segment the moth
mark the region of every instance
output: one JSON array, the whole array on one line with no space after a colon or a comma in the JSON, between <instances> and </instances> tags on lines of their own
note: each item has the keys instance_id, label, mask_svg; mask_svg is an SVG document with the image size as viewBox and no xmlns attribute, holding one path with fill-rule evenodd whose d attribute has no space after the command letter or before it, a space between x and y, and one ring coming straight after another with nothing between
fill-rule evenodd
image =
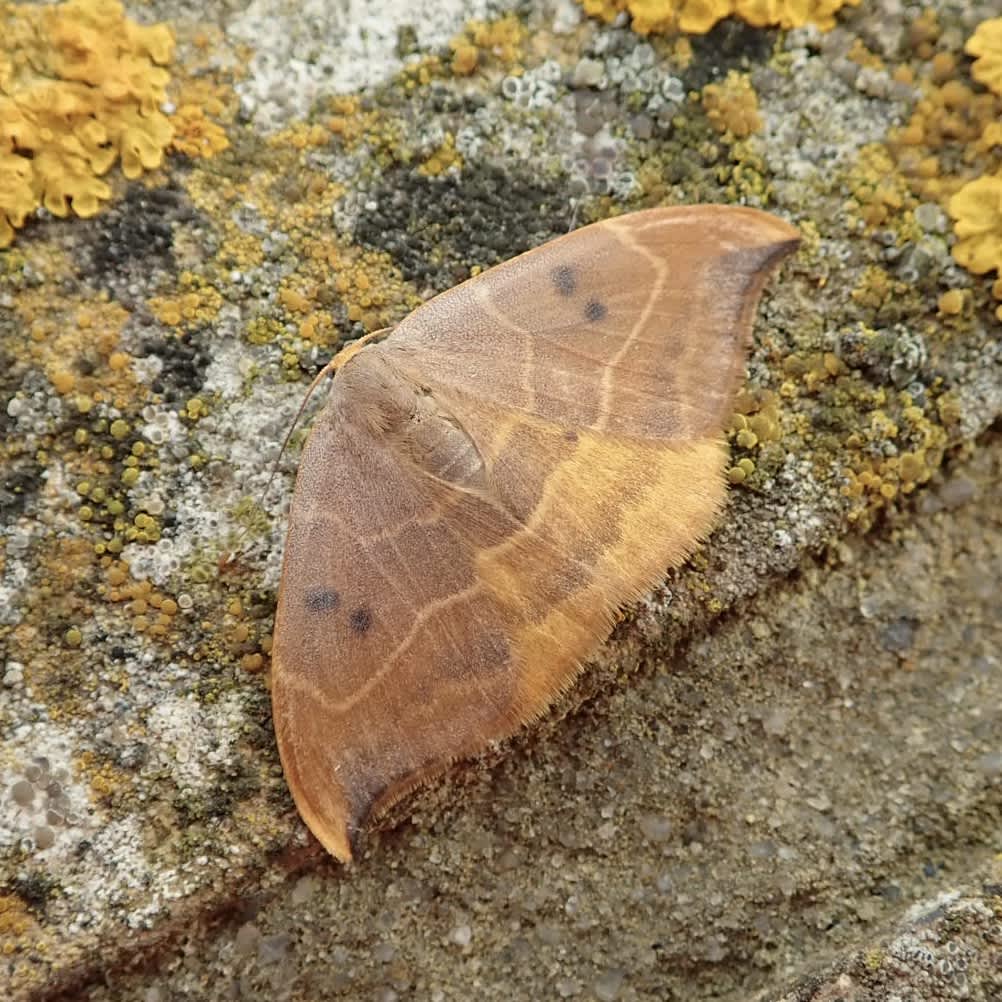
<instances>
[{"instance_id":1,"label":"moth","mask_svg":"<svg viewBox=\"0 0 1002 1002\"><path fill-rule=\"evenodd\" d=\"M420 306L381 341L351 344L334 357L331 391L303 450L289 517L272 652L272 712L284 772L301 817L330 853L348 862L367 823L425 781L538 717L567 689L611 630L618 608L645 595L709 533L724 499L725 439L760 293L771 272L798 245L798 231L772 215L748 208L705 205L645 210L585 226L480 274Z\"/></svg>"}]
</instances>

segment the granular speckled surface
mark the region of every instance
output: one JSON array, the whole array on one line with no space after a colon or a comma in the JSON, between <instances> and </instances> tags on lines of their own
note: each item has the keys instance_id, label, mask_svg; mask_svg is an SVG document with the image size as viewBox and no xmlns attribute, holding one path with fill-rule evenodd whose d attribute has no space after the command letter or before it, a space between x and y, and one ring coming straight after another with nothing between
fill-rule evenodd
<instances>
[{"instance_id":1,"label":"granular speckled surface","mask_svg":"<svg viewBox=\"0 0 1002 1002\"><path fill-rule=\"evenodd\" d=\"M148 991L119 980L130 964L166 962L150 998L239 991L383 998L494 997L520 983L529 997L651 998L779 994L803 971L901 918L903 905L998 853L999 812L997 443L986 431L1002 412L1001 282L990 265L1002 243L1002 219L976 213L1000 172L1002 95L991 89L997 4L884 0L807 4L832 29L763 27L744 0L707 35L642 34L641 4L610 24L616 4L522 3L433 1L417 17L403 4L155 3L121 9L111 0L76 0L60 5L0 4L0 133L12 151L0 150L0 472L0 974L13 998L82 997L95 982ZM723 524L687 567L630 614L576 692L552 719L419 799L350 871L319 861L290 805L271 735L266 671L285 511L301 430L263 507L258 499L307 382L343 340L393 323L430 294L580 223L623 210L703 200L767 207L800 226L805 241L766 296L731 436L733 489ZM54 131L41 92L72 104ZM44 197L26 180L46 168Z\"/></svg>"},{"instance_id":2,"label":"granular speckled surface","mask_svg":"<svg viewBox=\"0 0 1002 1002\"><path fill-rule=\"evenodd\" d=\"M908 987L914 999L993 999L1001 985L1002 673L998 649L1002 614L1002 434L988 435L975 459L954 470L909 513L870 538L845 540L823 560L807 558L796 575L739 607L672 659L653 658L619 689L606 665L600 695L491 772L477 770L414 820L380 841L348 872L325 860L269 895L249 897L218 936L187 936L182 950L157 977L113 979L93 1002L244 998L315 999L778 999L785 984L804 982L788 999L839 998L806 989L844 951L856 999L880 999ZM950 927L930 934L928 926L948 904L955 909Z\"/></svg>"}]
</instances>

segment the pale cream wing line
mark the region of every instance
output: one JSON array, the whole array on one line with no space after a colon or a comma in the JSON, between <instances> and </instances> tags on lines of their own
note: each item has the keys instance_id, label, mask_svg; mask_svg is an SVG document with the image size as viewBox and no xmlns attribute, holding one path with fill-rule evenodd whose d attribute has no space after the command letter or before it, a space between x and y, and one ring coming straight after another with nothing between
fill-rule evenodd
<instances>
[{"instance_id":1,"label":"pale cream wing line","mask_svg":"<svg viewBox=\"0 0 1002 1002\"><path fill-rule=\"evenodd\" d=\"M438 521L444 510L439 504L430 505L429 513L406 523L402 523L392 528L372 529L367 529L367 540L377 543L386 542L392 542L415 526L424 527L431 525ZM352 531L343 518L332 516L329 512L321 517L309 518L309 524L316 525L334 526L344 529L350 533ZM440 478L433 478L450 487L455 487L447 481Z\"/></svg>"},{"instance_id":2,"label":"pale cream wing line","mask_svg":"<svg viewBox=\"0 0 1002 1002\"><path fill-rule=\"evenodd\" d=\"M616 232L619 228L615 226L614 231L619 239L650 260L656 272L656 279L643 310L619 349L603 369L598 405L599 411L594 427L598 430L604 430L610 413L609 399L616 368L633 344L641 330L650 318L657 300L664 286L667 272L667 267L664 261L656 257L648 250L634 241L627 232Z\"/></svg>"},{"instance_id":3,"label":"pale cream wing line","mask_svg":"<svg viewBox=\"0 0 1002 1002\"><path fill-rule=\"evenodd\" d=\"M478 581L466 589L440 600L425 605L414 617L411 629L391 653L381 667L368 678L364 684L343 700L331 699L302 676L291 674L284 675L283 682L293 688L308 694L322 704L325 710L339 714L346 713L373 690L392 669L396 660L416 638L424 622L440 611L460 601L477 593L483 586L482 582Z\"/></svg>"},{"instance_id":4,"label":"pale cream wing line","mask_svg":"<svg viewBox=\"0 0 1002 1002\"><path fill-rule=\"evenodd\" d=\"M478 291L477 295L481 300L482 305L491 318L511 331L526 335L530 351L534 351L534 336L532 332L511 321L510 317L500 311L484 296L483 291ZM645 314L641 319L641 324L652 316L671 316L671 314L654 308L656 296L652 296ZM504 434L497 440L498 452L506 445L511 433L516 427L514 423L507 426ZM676 400L674 406L693 413L699 409L686 401ZM628 348L630 341L636 332L635 328L630 337L624 341L624 345L615 357L616 362ZM523 376L522 385L527 391L531 399L535 403L535 391L526 385ZM521 406L513 410L531 414L534 412L531 407ZM643 253L654 261L656 267L660 270L661 262L641 248ZM604 379L609 378L609 369L604 367ZM604 430L601 423L595 426L595 430ZM607 407L603 413L607 412Z\"/></svg>"},{"instance_id":5,"label":"pale cream wing line","mask_svg":"<svg viewBox=\"0 0 1002 1002\"><path fill-rule=\"evenodd\" d=\"M510 317L498 310L491 300L483 283L475 283L473 287L482 307L488 315L499 323L502 327L523 335L527 346L524 357L530 360L534 359L534 349L532 332L513 322ZM491 443L491 448L495 456L501 455L517 425L517 421L507 421L501 435ZM528 365L523 365L520 370L520 382L523 389L529 394L530 404L535 404L535 392L527 381L532 368ZM531 408L525 408L526 412L531 413Z\"/></svg>"},{"instance_id":6,"label":"pale cream wing line","mask_svg":"<svg viewBox=\"0 0 1002 1002\"><path fill-rule=\"evenodd\" d=\"M396 539L409 527L406 523L392 530L381 530L370 534L366 537L379 543L388 543L394 550L400 556L395 544ZM394 593L404 607L410 609L413 615L417 615L418 609L413 603L409 596L394 586L393 580L388 576L380 572L377 565L377 572L388 589ZM352 535L357 535L346 520L328 513L325 517L309 520L309 525L335 525Z\"/></svg>"},{"instance_id":7,"label":"pale cream wing line","mask_svg":"<svg viewBox=\"0 0 1002 1002\"><path fill-rule=\"evenodd\" d=\"M363 685L344 700L331 700L307 685L301 685L300 680L291 675L288 680L294 688L300 688L314 696L328 709L338 713L346 712L373 690L392 669L396 662L412 644L425 624L431 617L455 604L478 594L484 586L482 581L478 580L471 585L457 593L423 606L414 616L410 630L387 657L384 663ZM545 519L550 505L558 492L547 487L524 529L535 536L538 524ZM590 572L594 567L581 560L564 555L564 559ZM493 549L499 553L512 545L512 536L508 541L497 544ZM383 575L384 582L390 580Z\"/></svg>"}]
</instances>

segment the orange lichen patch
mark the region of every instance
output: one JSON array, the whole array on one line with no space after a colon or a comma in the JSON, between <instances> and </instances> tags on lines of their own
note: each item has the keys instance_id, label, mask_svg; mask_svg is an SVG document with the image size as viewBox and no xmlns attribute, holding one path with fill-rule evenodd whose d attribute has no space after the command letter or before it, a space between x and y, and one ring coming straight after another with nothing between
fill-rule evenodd
<instances>
[{"instance_id":1,"label":"orange lichen patch","mask_svg":"<svg viewBox=\"0 0 1002 1002\"><path fill-rule=\"evenodd\" d=\"M346 251L334 282L335 290L346 305L349 320L360 323L368 330L379 330L421 302L412 288L406 283L390 257L382 251L362 251Z\"/></svg>"},{"instance_id":2,"label":"orange lichen patch","mask_svg":"<svg viewBox=\"0 0 1002 1002\"><path fill-rule=\"evenodd\" d=\"M329 312L315 309L319 291L316 283L311 283L302 291L290 285L285 285L279 290L278 299L286 311L299 321L299 336L313 344L328 346L336 344L338 337L334 322Z\"/></svg>"},{"instance_id":3,"label":"orange lichen patch","mask_svg":"<svg viewBox=\"0 0 1002 1002\"><path fill-rule=\"evenodd\" d=\"M35 574L26 607L32 610L28 617L35 625L50 628L55 624L60 624L60 633L64 638L69 631L90 621L94 609L88 592L93 573L93 549L88 540L76 536L45 543L36 551L37 561ZM40 663L32 656L33 665Z\"/></svg>"},{"instance_id":4,"label":"orange lichen patch","mask_svg":"<svg viewBox=\"0 0 1002 1002\"><path fill-rule=\"evenodd\" d=\"M706 33L720 20L732 14L734 9L734 0L580 0L586 13L608 22L615 20L624 10L630 13L632 29L640 35L681 31L697 34Z\"/></svg>"},{"instance_id":5,"label":"orange lichen patch","mask_svg":"<svg viewBox=\"0 0 1002 1002\"><path fill-rule=\"evenodd\" d=\"M972 68L972 76L996 94L1002 96L1002 17L981 22L965 46L965 52L976 58Z\"/></svg>"},{"instance_id":6,"label":"orange lichen patch","mask_svg":"<svg viewBox=\"0 0 1002 1002\"><path fill-rule=\"evenodd\" d=\"M741 392L735 402L735 414L731 424L736 439L740 439L743 432L750 432L754 442L745 434L744 439L745 447L752 447L764 441L777 441L781 436L779 397L771 390L747 390Z\"/></svg>"},{"instance_id":7,"label":"orange lichen patch","mask_svg":"<svg viewBox=\"0 0 1002 1002\"><path fill-rule=\"evenodd\" d=\"M411 92L421 87L425 87L434 80L445 78L449 71L438 54L430 53L419 57L416 61L406 63L399 73L398 79L405 92Z\"/></svg>"},{"instance_id":8,"label":"orange lichen patch","mask_svg":"<svg viewBox=\"0 0 1002 1002\"><path fill-rule=\"evenodd\" d=\"M279 290L279 300L286 309L296 313L304 314L309 311L311 303L311 296L302 294L294 288L288 287L284 287Z\"/></svg>"},{"instance_id":9,"label":"orange lichen patch","mask_svg":"<svg viewBox=\"0 0 1002 1002\"><path fill-rule=\"evenodd\" d=\"M457 76L469 76L476 70L479 60L479 52L476 47L463 39L453 39L450 44L453 51L453 57L451 65L453 73Z\"/></svg>"},{"instance_id":10,"label":"orange lichen patch","mask_svg":"<svg viewBox=\"0 0 1002 1002\"><path fill-rule=\"evenodd\" d=\"M949 201L948 210L955 223L955 231L958 239L953 248L953 257L964 267L978 275L997 269L1002 274L1002 174L980 178L965 185Z\"/></svg>"},{"instance_id":11,"label":"orange lichen patch","mask_svg":"<svg viewBox=\"0 0 1002 1002\"><path fill-rule=\"evenodd\" d=\"M916 64L912 77L920 80L922 94L905 126L890 133L888 147L894 155L900 172L915 195L923 200L940 202L944 208L965 183L997 169L998 161L992 159L1002 142L1002 101L997 94L983 90L962 77L957 52L935 48L948 41L948 36L941 37L935 16L931 13L916 20L910 30L914 50L927 62Z\"/></svg>"},{"instance_id":12,"label":"orange lichen patch","mask_svg":"<svg viewBox=\"0 0 1002 1002\"><path fill-rule=\"evenodd\" d=\"M88 782L91 792L97 800L105 802L129 796L138 780L136 774L123 769L107 758L100 755L95 750L87 749L76 756L73 763L75 771ZM119 687L122 692L128 688L128 676L124 676Z\"/></svg>"},{"instance_id":13,"label":"orange lichen patch","mask_svg":"<svg viewBox=\"0 0 1002 1002\"><path fill-rule=\"evenodd\" d=\"M798 381L800 388L808 394L815 394L821 385L844 375L847 370L843 362L833 352L814 352L807 355L795 353L786 357L783 362L783 372L788 381L792 379ZM791 395L788 391L786 395Z\"/></svg>"},{"instance_id":14,"label":"orange lichen patch","mask_svg":"<svg viewBox=\"0 0 1002 1002\"><path fill-rule=\"evenodd\" d=\"M860 0L578 0L589 15L611 22L624 10L630 12L632 29L642 35L680 31L692 34L705 34L722 19L735 14L756 27L778 26L788 29L811 23L826 31L835 26L835 14L845 6L858 6Z\"/></svg>"},{"instance_id":15,"label":"orange lichen patch","mask_svg":"<svg viewBox=\"0 0 1002 1002\"><path fill-rule=\"evenodd\" d=\"M329 101L330 117L326 119L326 126L332 134L340 137L350 146L365 134L371 127L375 119L373 113L363 111L360 99L356 96L335 96Z\"/></svg>"},{"instance_id":16,"label":"orange lichen patch","mask_svg":"<svg viewBox=\"0 0 1002 1002\"><path fill-rule=\"evenodd\" d=\"M739 139L746 138L761 128L762 122L758 112L757 96L747 75L731 70L723 82L707 84L702 93L702 103L709 120L718 131Z\"/></svg>"},{"instance_id":17,"label":"orange lichen patch","mask_svg":"<svg viewBox=\"0 0 1002 1002\"><path fill-rule=\"evenodd\" d=\"M909 48L914 51L919 59L928 60L932 58L935 52L935 46L940 37L941 29L938 20L938 14L934 7L928 7L920 12L914 21L908 27L908 40Z\"/></svg>"},{"instance_id":18,"label":"orange lichen patch","mask_svg":"<svg viewBox=\"0 0 1002 1002\"><path fill-rule=\"evenodd\" d=\"M310 313L299 325L299 336L304 340L313 344L328 346L333 346L338 341L338 334L332 317L326 312L315 311Z\"/></svg>"},{"instance_id":19,"label":"orange lichen patch","mask_svg":"<svg viewBox=\"0 0 1002 1002\"><path fill-rule=\"evenodd\" d=\"M976 94L973 89L957 79L951 79L939 86L927 86L922 98L917 104L908 122L903 128L892 133L892 143L902 147L925 147L934 151L952 143L966 144L980 140L987 126L996 120L997 102L991 94Z\"/></svg>"},{"instance_id":20,"label":"orange lichen patch","mask_svg":"<svg viewBox=\"0 0 1002 1002\"><path fill-rule=\"evenodd\" d=\"M217 289L201 277L191 272L184 272L179 277L180 290L177 294L150 298L148 305L158 320L168 326L191 330L215 321L224 299Z\"/></svg>"},{"instance_id":21,"label":"orange lichen patch","mask_svg":"<svg viewBox=\"0 0 1002 1002\"><path fill-rule=\"evenodd\" d=\"M0 246L8 246L28 215L41 205L57 216L93 216L112 192L101 178L117 160L129 179L159 166L173 133L169 121L158 109L165 98L169 73L162 67L172 59L173 37L166 25L142 26L128 19L117 0L70 0L53 7L7 3L0 7L0 31L6 46L0 58Z\"/></svg>"},{"instance_id":22,"label":"orange lichen patch","mask_svg":"<svg viewBox=\"0 0 1002 1002\"><path fill-rule=\"evenodd\" d=\"M135 632L158 638L169 637L180 609L178 601L155 588L150 581L132 579L128 562L118 560L108 561L105 571L105 582L98 590L109 602L121 604L128 618L130 628Z\"/></svg>"},{"instance_id":23,"label":"orange lichen patch","mask_svg":"<svg viewBox=\"0 0 1002 1002\"><path fill-rule=\"evenodd\" d=\"M508 69L519 64L522 58L527 34L526 28L515 15L511 14L494 21L471 21L462 33L451 40L450 44L453 54L451 69L454 74L463 76L472 74L476 69L492 64Z\"/></svg>"},{"instance_id":24,"label":"orange lichen patch","mask_svg":"<svg viewBox=\"0 0 1002 1002\"><path fill-rule=\"evenodd\" d=\"M205 109L196 104L183 104L178 107L171 120L174 130L170 148L192 158L211 158L229 147L229 141L223 128L208 117Z\"/></svg>"},{"instance_id":25,"label":"orange lichen patch","mask_svg":"<svg viewBox=\"0 0 1002 1002\"><path fill-rule=\"evenodd\" d=\"M170 148L190 157L210 159L230 146L224 125L235 120L239 101L232 86L217 81L210 66L204 69L205 76L191 76L196 69L189 63L178 71L189 75L173 82L170 93L176 108L170 120L175 132Z\"/></svg>"},{"instance_id":26,"label":"orange lichen patch","mask_svg":"<svg viewBox=\"0 0 1002 1002\"><path fill-rule=\"evenodd\" d=\"M902 294L907 291L903 283L894 281L885 269L874 265L866 268L851 293L853 301L866 309L878 311L890 301L893 296Z\"/></svg>"},{"instance_id":27,"label":"orange lichen patch","mask_svg":"<svg viewBox=\"0 0 1002 1002\"><path fill-rule=\"evenodd\" d=\"M16 895L4 893L0 895L0 955L8 956L19 950L18 940L39 927L37 921L28 909L23 899ZM22 940L22 946L28 945Z\"/></svg>"},{"instance_id":28,"label":"orange lichen patch","mask_svg":"<svg viewBox=\"0 0 1002 1002\"><path fill-rule=\"evenodd\" d=\"M22 347L28 357L43 370L56 391L62 395L78 394L110 400L135 398L136 384L128 356L119 349L121 335L130 314L118 304L101 298L81 301L65 295L58 304L54 304L48 287L44 285L34 289L22 290L15 300L14 307L29 337Z\"/></svg>"},{"instance_id":29,"label":"orange lichen patch","mask_svg":"<svg viewBox=\"0 0 1002 1002\"><path fill-rule=\"evenodd\" d=\"M859 521L867 514L871 519L875 511L886 506L900 494L908 494L929 480L942 461L946 438L945 430L937 426L930 426L928 445L885 458L870 458L859 460L847 473L847 482L842 491L844 497L861 502L849 512L849 521Z\"/></svg>"},{"instance_id":30,"label":"orange lichen patch","mask_svg":"<svg viewBox=\"0 0 1002 1002\"><path fill-rule=\"evenodd\" d=\"M191 397L179 411L179 416L193 423L195 423L205 417L211 412L208 403L201 397Z\"/></svg>"},{"instance_id":31,"label":"orange lichen patch","mask_svg":"<svg viewBox=\"0 0 1002 1002\"><path fill-rule=\"evenodd\" d=\"M965 304L965 295L964 290L958 289L951 289L941 295L938 300L938 312L943 316L958 316L963 312Z\"/></svg>"},{"instance_id":32,"label":"orange lichen patch","mask_svg":"<svg viewBox=\"0 0 1002 1002\"><path fill-rule=\"evenodd\" d=\"M296 122L291 126L276 133L268 138L268 145L274 148L289 146L297 150L304 150L323 147L328 144L331 138L330 131L322 123Z\"/></svg>"},{"instance_id":33,"label":"orange lichen patch","mask_svg":"<svg viewBox=\"0 0 1002 1002\"><path fill-rule=\"evenodd\" d=\"M884 69L884 61L877 55L870 50L860 38L855 38L846 55L848 59L860 66L875 70L880 70Z\"/></svg>"},{"instance_id":34,"label":"orange lichen patch","mask_svg":"<svg viewBox=\"0 0 1002 1002\"><path fill-rule=\"evenodd\" d=\"M893 158L885 147L879 144L869 144L861 149L849 176L852 199L846 207L848 212L857 216L869 229L885 225L891 216L900 216L903 209L913 207L916 203L905 178L897 172Z\"/></svg>"}]
</instances>

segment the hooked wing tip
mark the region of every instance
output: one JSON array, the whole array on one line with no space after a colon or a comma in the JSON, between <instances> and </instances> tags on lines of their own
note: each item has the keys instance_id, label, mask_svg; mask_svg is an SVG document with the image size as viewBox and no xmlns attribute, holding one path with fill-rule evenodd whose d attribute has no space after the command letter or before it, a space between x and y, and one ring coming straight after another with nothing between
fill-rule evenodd
<instances>
[{"instance_id":1,"label":"hooked wing tip","mask_svg":"<svg viewBox=\"0 0 1002 1002\"><path fill-rule=\"evenodd\" d=\"M311 805L294 791L294 798L300 815L309 829L325 849L341 863L346 864L351 863L358 848L359 828L351 824L347 816L321 817L313 809ZM337 811L338 816L343 812Z\"/></svg>"}]
</instances>

